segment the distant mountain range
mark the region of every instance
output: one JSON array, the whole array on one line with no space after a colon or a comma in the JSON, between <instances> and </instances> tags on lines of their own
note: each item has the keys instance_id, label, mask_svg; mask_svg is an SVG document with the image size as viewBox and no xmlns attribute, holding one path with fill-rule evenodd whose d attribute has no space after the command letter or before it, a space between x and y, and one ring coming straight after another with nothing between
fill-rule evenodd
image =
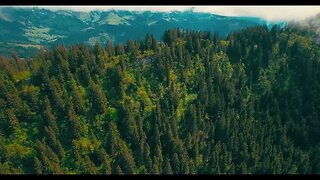
<instances>
[{"instance_id":1,"label":"distant mountain range","mask_svg":"<svg viewBox=\"0 0 320 180\"><path fill-rule=\"evenodd\" d=\"M164 31L168 29L177 27L192 30L202 30L218 32L220 36L226 37L228 33L242 29L247 27L265 24L271 26L275 24L259 18L247 17L229 17L206 13L193 12L192 10L183 12L175 11L167 13L163 12L139 11L122 11L117 10L103 11L79 12L68 10L63 10L53 11L41 8L26 8L0 7L0 54L5 55L9 55L13 49L22 57L30 57L39 49L43 47L50 47L57 44L63 44L67 46L76 43L84 43L94 44L99 40L103 45L108 39L116 43L124 43L129 39L135 40L143 37L148 33L152 33L159 41Z\"/></svg>"}]
</instances>

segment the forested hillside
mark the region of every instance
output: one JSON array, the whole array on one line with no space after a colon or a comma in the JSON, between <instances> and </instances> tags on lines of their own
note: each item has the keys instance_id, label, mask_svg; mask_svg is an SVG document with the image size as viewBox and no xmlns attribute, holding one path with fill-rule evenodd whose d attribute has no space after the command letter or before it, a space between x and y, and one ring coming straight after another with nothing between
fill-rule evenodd
<instances>
[{"instance_id":1,"label":"forested hillside","mask_svg":"<svg viewBox=\"0 0 320 180\"><path fill-rule=\"evenodd\" d=\"M172 29L165 32L160 43L149 33L143 41L129 41L125 44L116 44L108 43L104 46L98 43L92 47L81 44L73 45L70 49L60 45L48 52L41 52L36 58L21 61L16 55L9 59L0 56L0 174L193 174L307 174L320 173L320 46L312 42L310 36L303 31L275 26L270 30L265 25L245 29L231 34L225 39L209 32L189 31L178 29Z\"/></svg>"}]
</instances>

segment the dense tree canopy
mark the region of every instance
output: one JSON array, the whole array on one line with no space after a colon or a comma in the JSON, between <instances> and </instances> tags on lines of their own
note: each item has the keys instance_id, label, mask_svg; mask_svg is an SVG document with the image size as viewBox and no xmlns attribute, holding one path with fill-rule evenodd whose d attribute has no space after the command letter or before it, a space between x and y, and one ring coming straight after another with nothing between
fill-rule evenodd
<instances>
[{"instance_id":1,"label":"dense tree canopy","mask_svg":"<svg viewBox=\"0 0 320 180\"><path fill-rule=\"evenodd\" d=\"M320 74L320 46L312 42L310 37L297 30L275 26L269 30L265 25L242 30L231 34L225 39L221 39L217 33L172 29L164 33L162 42L157 42L150 33L144 39L116 45L110 42L104 47L98 43L92 47L80 44L71 47L57 46L52 51L42 52L35 58L28 60L22 60L17 56L11 59L0 57L0 174L172 174L301 174L320 173Z\"/></svg>"}]
</instances>

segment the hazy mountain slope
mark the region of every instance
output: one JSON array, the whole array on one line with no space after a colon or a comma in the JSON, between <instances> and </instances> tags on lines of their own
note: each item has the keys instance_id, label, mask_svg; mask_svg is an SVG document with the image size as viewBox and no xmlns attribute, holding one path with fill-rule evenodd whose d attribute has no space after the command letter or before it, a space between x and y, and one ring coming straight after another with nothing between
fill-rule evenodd
<instances>
[{"instance_id":1,"label":"hazy mountain slope","mask_svg":"<svg viewBox=\"0 0 320 180\"><path fill-rule=\"evenodd\" d=\"M197 13L192 11L178 12L178 11L167 13L146 11L142 12L132 11L103 11L77 12L65 10L53 11L37 8L22 8L2 7L0 10L0 51L6 55L13 49L17 51L22 56L28 56L30 50L57 44L63 44L67 45L85 42L92 44L99 40L103 45L108 39L116 43L125 42L129 39L136 39L144 37L148 33L152 33L159 41L163 32L168 29L176 27L193 30L209 30L213 32L219 32L220 36L225 36L229 33L247 27L267 23L266 21L257 18L237 17L228 17L205 13Z\"/></svg>"}]
</instances>

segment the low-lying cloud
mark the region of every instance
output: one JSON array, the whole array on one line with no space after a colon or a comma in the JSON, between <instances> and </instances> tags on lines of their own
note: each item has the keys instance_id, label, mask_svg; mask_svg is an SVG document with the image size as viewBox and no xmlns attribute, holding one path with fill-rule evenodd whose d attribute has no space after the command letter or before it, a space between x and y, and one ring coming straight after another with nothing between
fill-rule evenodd
<instances>
[{"instance_id":1,"label":"low-lying cloud","mask_svg":"<svg viewBox=\"0 0 320 180\"><path fill-rule=\"evenodd\" d=\"M320 6L246 6L242 7L242 6L238 7L234 6L219 6L215 7L199 7L195 8L195 11L204 12L208 12L215 13L223 15L232 16L249 16L260 17L265 19L269 21L299 21L309 17L315 16L316 14L320 13Z\"/></svg>"}]
</instances>

